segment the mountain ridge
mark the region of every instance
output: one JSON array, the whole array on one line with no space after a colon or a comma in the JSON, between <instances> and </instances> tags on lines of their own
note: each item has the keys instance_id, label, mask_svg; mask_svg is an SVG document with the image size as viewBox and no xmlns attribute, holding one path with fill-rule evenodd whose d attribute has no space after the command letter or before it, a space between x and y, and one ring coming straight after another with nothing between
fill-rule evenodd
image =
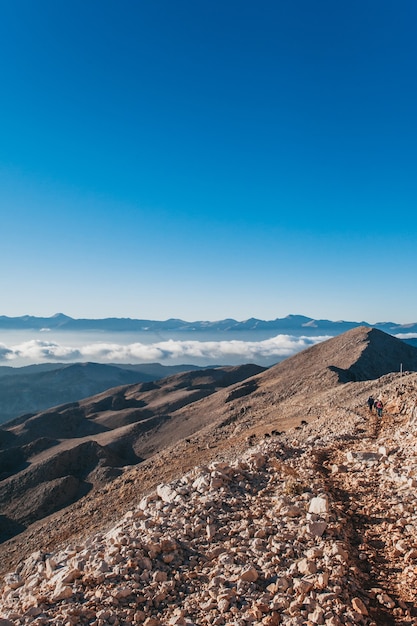
<instances>
[{"instance_id":1,"label":"mountain ridge","mask_svg":"<svg viewBox=\"0 0 417 626\"><path fill-rule=\"evenodd\" d=\"M339 320L316 319L301 315L290 314L285 317L272 320L263 320L255 318L240 321L230 318L214 321L199 320L190 322L175 318L164 320L154 320L112 317L99 319L79 318L73 318L62 313L58 313L50 317L40 317L28 315L13 317L0 315L0 329L23 329L45 331L54 329L59 330L73 330L143 331L169 330L174 331L200 331L209 330L224 331L271 330L279 331L302 330L307 334L321 330L332 330L337 333L344 332L354 327L365 326L373 327L389 333L402 332L417 333L417 322L402 324L388 321L374 323Z\"/></svg>"},{"instance_id":2,"label":"mountain ridge","mask_svg":"<svg viewBox=\"0 0 417 626\"><path fill-rule=\"evenodd\" d=\"M415 486L417 471L416 428L417 350L379 330L361 326L309 348L264 371L202 371L177 374L162 381L123 386L0 429L2 451L9 463L26 462L0 482L1 513L0 526L5 540L0 546L1 573L12 572L5 577L0 613L12 626L35 619L70 622L72 616L85 626L98 618L151 625L232 624L240 617L254 624L362 624L411 625L417 615L415 530L417 526ZM379 422L365 402L370 394L384 398L384 416ZM87 436L82 420L97 430ZM67 446L63 437L67 428L73 428ZM129 444L137 459L127 455ZM85 492L85 482L94 486Z\"/></svg>"},{"instance_id":3,"label":"mountain ridge","mask_svg":"<svg viewBox=\"0 0 417 626\"><path fill-rule=\"evenodd\" d=\"M58 406L32 415L22 416L3 425L0 429L0 504L3 516L10 520L6 528L30 524L60 507L69 504L85 494L94 483L100 484L121 473L121 467L138 464L171 442L190 435L201 427L201 418L186 418L177 426L172 416L188 405L208 396L217 390L231 386L265 369L255 364L181 372L158 381L145 382L119 386L82 400ZM80 466L78 449L88 444L88 470L81 475L75 470ZM50 499L47 485L58 480L63 482L58 505ZM36 499L29 498L29 494L37 485L44 485L48 498L48 505L39 492ZM0 535L8 532L0 518ZM63 494L64 484L69 488L66 498Z\"/></svg>"},{"instance_id":4,"label":"mountain ridge","mask_svg":"<svg viewBox=\"0 0 417 626\"><path fill-rule=\"evenodd\" d=\"M122 472L124 466L142 464L183 439L201 452L209 441L224 441L238 429L241 433L257 432L257 428L273 431L284 430L316 415L327 404L329 391L349 384L377 379L399 369L399 360L406 369L417 371L417 349L379 330L359 327L309 348L268 369L253 365L205 369L184 372L156 381L119 386L82 400L54 407L34 415L23 416L3 425L0 431L0 459L3 471L0 487L0 499L4 515L10 515L17 525L34 523L44 509L52 514L51 503L46 510L42 497L27 511L27 502L11 504L8 483L27 484L22 494L35 483L65 478L69 463L60 469L60 456L74 454L80 445L92 441L90 479L72 474L67 504L82 496L87 483L99 485ZM49 478L46 467L54 468Z\"/></svg>"},{"instance_id":5,"label":"mountain ridge","mask_svg":"<svg viewBox=\"0 0 417 626\"><path fill-rule=\"evenodd\" d=\"M0 424L27 413L35 413L50 407L80 400L98 393L110 388L124 384L154 381L178 372L198 370L202 368L192 365L166 366L158 363L140 364L135 365L104 364L89 362L82 363L42 364L30 365L19 368L14 367L0 366Z\"/></svg>"}]
</instances>

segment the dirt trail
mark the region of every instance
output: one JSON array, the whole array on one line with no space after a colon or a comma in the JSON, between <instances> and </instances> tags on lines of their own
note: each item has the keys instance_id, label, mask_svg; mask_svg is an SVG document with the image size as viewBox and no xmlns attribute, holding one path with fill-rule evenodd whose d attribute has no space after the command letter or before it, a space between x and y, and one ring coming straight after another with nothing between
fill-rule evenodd
<instances>
[{"instance_id":1,"label":"dirt trail","mask_svg":"<svg viewBox=\"0 0 417 626\"><path fill-rule=\"evenodd\" d=\"M238 457L248 448L263 441L265 446L276 443L283 449L282 466L295 474L305 486L309 487L310 468L331 497L333 508L340 513L340 532L349 548L349 570L345 578L346 586L356 586L356 595L370 611L356 622L376 626L417 626L417 411L415 400L417 393L417 374L400 381L393 374L381 380L347 384L329 391L313 409L320 418L314 419L308 414L309 425L301 426L299 416L288 431L275 438L271 433L283 423L266 420L261 409L255 414L244 415L246 422L224 421L211 430L201 431L190 440L185 439L138 466L127 469L123 475L77 502L74 506L49 517L3 545L0 567L9 572L14 564L38 548L50 550L69 542L73 544L87 534L109 526L157 485L183 475L196 465L206 465L210 460ZM381 390L386 398L390 413L385 412L380 421L366 407L366 396L375 389Z\"/></svg>"},{"instance_id":2,"label":"dirt trail","mask_svg":"<svg viewBox=\"0 0 417 626\"><path fill-rule=\"evenodd\" d=\"M363 587L361 591L369 609L370 616L377 626L417 626L417 552L415 515L409 516L410 502L416 497L407 493L407 489L397 489L390 481L390 474L408 470L402 466L403 456L400 449L393 447L387 451L385 447L387 441L394 443L396 435L404 425L404 418L386 413L381 419L364 409L361 415L363 426L354 438L318 451L316 467L325 478L327 487L341 513L341 517L347 519L346 533L351 549L350 556L354 564L351 569L362 581ZM346 462L353 457L357 463Z\"/></svg>"}]
</instances>

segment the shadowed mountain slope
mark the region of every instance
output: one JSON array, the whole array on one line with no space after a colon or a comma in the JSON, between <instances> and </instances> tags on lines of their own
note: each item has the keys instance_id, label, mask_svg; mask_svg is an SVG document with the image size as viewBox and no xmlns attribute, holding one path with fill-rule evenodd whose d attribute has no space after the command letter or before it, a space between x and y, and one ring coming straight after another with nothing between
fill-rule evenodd
<instances>
[{"instance_id":1,"label":"shadowed mountain slope","mask_svg":"<svg viewBox=\"0 0 417 626\"><path fill-rule=\"evenodd\" d=\"M68 504L84 494L95 485L108 481L120 472L117 468L138 463L158 449L177 441L201 427L201 418L197 423L179 420L174 423L174 414L183 407L264 370L255 364L235 367L215 368L177 374L157 382L150 382L118 387L81 401L59 406L32 416L23 416L8 423L0 429L0 505L2 512L8 518L7 533L12 535L10 519L16 524L16 529ZM84 457L88 458L88 471L80 472L80 467L86 466ZM166 423L168 435L158 435ZM47 495L47 504L41 494L44 490ZM35 489L37 497L28 497Z\"/></svg>"},{"instance_id":2,"label":"shadowed mountain slope","mask_svg":"<svg viewBox=\"0 0 417 626\"><path fill-rule=\"evenodd\" d=\"M248 425L257 422L262 423L265 430L272 429L283 430L300 420L318 416L318 410L323 410L327 401L327 392L334 387L346 382L373 380L391 372L399 372L401 364L404 371L417 371L417 349L381 331L367 327L359 327L311 347L283 361L251 379L247 380L227 391L219 392L214 396L206 399L204 406L200 403L189 405L185 410L189 418L203 411L218 415L218 419L228 423L237 422Z\"/></svg>"},{"instance_id":3,"label":"shadowed mountain slope","mask_svg":"<svg viewBox=\"0 0 417 626\"><path fill-rule=\"evenodd\" d=\"M254 365L208 369L180 374L158 381L119 387L75 403L58 407L27 418L17 419L0 429L0 465L3 459L3 479L0 483L0 503L3 507L3 540L54 511L75 501L89 490L88 498L93 502L95 493L116 476L126 471L123 466L136 465L137 479L143 486L156 484L211 458L221 449L223 454L245 448L253 438L285 431L299 425L301 420L314 420L336 409L343 412L353 392L351 385L360 385L361 394L367 394L381 376L398 371L402 362L404 370L417 371L417 349L377 330L362 326L305 350L267 370ZM78 470L80 449L88 456L85 472ZM54 508L51 494L60 492ZM109 515L109 511L101 511L102 519ZM37 498L29 497L36 490Z\"/></svg>"},{"instance_id":4,"label":"shadowed mountain slope","mask_svg":"<svg viewBox=\"0 0 417 626\"><path fill-rule=\"evenodd\" d=\"M0 423L4 423L26 413L34 414L54 406L80 400L117 386L155 380L184 371L202 369L195 366L164 366L157 363L137 365L106 365L88 362L71 364L44 364L28 366L19 368L5 367L0 367Z\"/></svg>"},{"instance_id":5,"label":"shadowed mountain slope","mask_svg":"<svg viewBox=\"0 0 417 626\"><path fill-rule=\"evenodd\" d=\"M359 327L301 352L273 367L266 373L265 378L275 378L277 372L285 372L288 376L292 370L295 376L299 365L304 375L315 376L319 370L325 369L337 373L341 382L374 379L393 371L399 371L402 363L404 370L417 370L417 350L413 347L394 337L378 329L366 327Z\"/></svg>"}]
</instances>

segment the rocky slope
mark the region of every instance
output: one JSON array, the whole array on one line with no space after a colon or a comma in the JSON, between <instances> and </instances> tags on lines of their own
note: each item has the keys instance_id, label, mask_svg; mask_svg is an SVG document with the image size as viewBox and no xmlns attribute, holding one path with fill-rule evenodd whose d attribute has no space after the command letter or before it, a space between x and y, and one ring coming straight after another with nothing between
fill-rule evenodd
<instances>
[{"instance_id":1,"label":"rocky slope","mask_svg":"<svg viewBox=\"0 0 417 626\"><path fill-rule=\"evenodd\" d=\"M126 465L134 465L164 449L167 445L191 435L209 420L197 413L193 420L181 413L184 407L265 370L257 365L236 366L184 372L162 380L118 387L84 400L53 408L33 416L24 416L8 423L0 429L0 504L2 515L0 519L0 541L7 539L38 520L76 501L90 491L120 475Z\"/></svg>"},{"instance_id":2,"label":"rocky slope","mask_svg":"<svg viewBox=\"0 0 417 626\"><path fill-rule=\"evenodd\" d=\"M417 373L384 373L377 378L366 377L365 367L374 368L374 337L365 331L344 337L344 344L325 346L325 353L308 353L304 361L297 356L298 375L289 367L286 385L276 378L275 393L270 370L256 377L257 387L243 396L241 382L228 392L234 420L220 419L188 441L179 440L137 466L125 469L122 475L63 512L49 517L3 545L1 557L5 576L0 605L1 624L90 624L95 626L142 624L157 626L168 624L269 625L417 624L417 519L416 508L417 464ZM385 409L381 421L368 411L366 400L370 393L383 398ZM253 398L262 388L268 399L257 408ZM353 373L360 379L341 383L341 370ZM268 401L276 403L264 421L261 414ZM377 336L377 344L383 356L383 336ZM286 423L285 431L277 435L278 425ZM301 392L294 390L298 377ZM303 425L299 415L308 416ZM331 361L319 360L325 354Z\"/></svg>"}]
</instances>

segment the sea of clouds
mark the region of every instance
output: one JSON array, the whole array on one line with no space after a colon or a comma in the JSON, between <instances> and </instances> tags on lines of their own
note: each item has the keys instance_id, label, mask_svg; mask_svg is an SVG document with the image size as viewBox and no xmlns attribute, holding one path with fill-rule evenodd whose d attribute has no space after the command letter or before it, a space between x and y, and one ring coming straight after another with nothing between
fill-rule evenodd
<instances>
[{"instance_id":1,"label":"sea of clouds","mask_svg":"<svg viewBox=\"0 0 417 626\"><path fill-rule=\"evenodd\" d=\"M120 363L120 364L157 362L168 365L181 363L200 365L232 365L249 362L264 365L271 365L304 349L330 338L329 336L297 336L280 334L274 337L259 341L227 340L208 341L171 339L147 344L138 342L124 344L115 342L96 341L78 345L66 345L65 341L58 341L50 339L32 339L12 345L0 344L0 362L4 365L23 365L50 362L75 362Z\"/></svg>"}]
</instances>

